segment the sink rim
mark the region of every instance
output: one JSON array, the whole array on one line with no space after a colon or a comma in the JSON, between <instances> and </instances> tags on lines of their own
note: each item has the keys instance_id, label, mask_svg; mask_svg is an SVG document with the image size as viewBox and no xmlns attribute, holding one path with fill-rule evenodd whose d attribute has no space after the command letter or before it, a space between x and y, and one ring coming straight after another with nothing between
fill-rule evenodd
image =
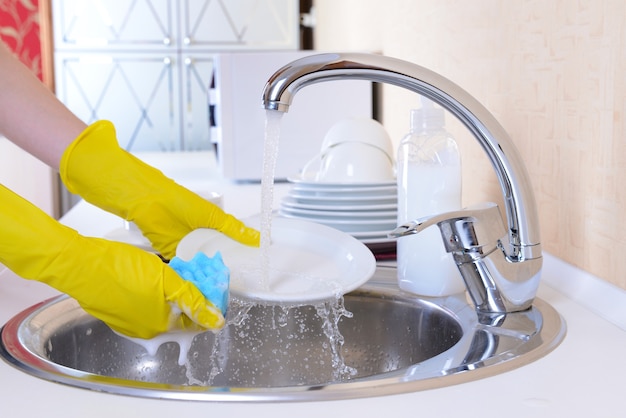
<instances>
[{"instance_id":1,"label":"sink rim","mask_svg":"<svg viewBox=\"0 0 626 418\"><path fill-rule=\"evenodd\" d=\"M464 383L500 374L531 363L553 351L564 339L566 332L565 321L557 311L545 301L536 298L532 308L540 314L542 324L539 331L525 341L521 337L520 344L514 349L469 363L459 362L466 356L473 333L469 331L478 329L497 330L496 334L503 335L501 328L478 325L473 308L466 303L461 306L453 300L451 306L446 306L445 298L435 298L445 305L433 304L438 308L446 310L459 322L463 329L463 336L454 346L431 359L393 371L343 382L326 384L262 388L240 388L209 386L190 386L138 381L93 374L57 364L40 356L27 348L19 339L19 331L30 318L65 301L70 301L75 304L75 300L63 295L36 304L15 315L0 330L0 356L8 363L22 371L39 378L80 388L135 397L200 401L268 402L319 401L348 399L414 392ZM386 293L390 291L388 283L366 283L358 291ZM434 300L408 295L412 298L432 304ZM407 295L393 288L391 292L406 296ZM505 330L504 335L511 333Z\"/></svg>"}]
</instances>

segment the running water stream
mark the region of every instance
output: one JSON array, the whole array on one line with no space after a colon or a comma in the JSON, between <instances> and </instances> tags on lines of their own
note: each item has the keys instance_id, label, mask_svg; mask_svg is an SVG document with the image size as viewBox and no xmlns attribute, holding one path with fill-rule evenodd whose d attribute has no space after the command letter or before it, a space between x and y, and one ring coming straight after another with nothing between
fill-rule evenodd
<instances>
[{"instance_id":1,"label":"running water stream","mask_svg":"<svg viewBox=\"0 0 626 418\"><path fill-rule=\"evenodd\" d=\"M259 288L263 290L268 290L269 284L270 265L269 248L271 244L271 231L273 211L275 169L278 155L278 150L282 117L282 112L267 110L266 115L265 134L263 156L263 164L261 182L261 216L260 229L261 237L260 241L261 257L261 270Z\"/></svg>"},{"instance_id":2,"label":"running water stream","mask_svg":"<svg viewBox=\"0 0 626 418\"><path fill-rule=\"evenodd\" d=\"M260 226L261 239L260 244L261 260L260 288L268 291L270 273L272 268L269 253L269 248L271 244L271 235L273 211L275 169L279 150L280 129L283 115L284 113L272 110L266 110L266 119L263 158L263 167L261 181L261 219ZM329 340L329 348L332 354L332 360L335 379L339 380L344 379L356 374L356 370L346 365L341 354L341 350L344 340L338 328L339 321L343 317L352 317L351 313L345 309L342 295L336 295L336 299L315 304L318 315L323 321L322 330ZM284 315L288 315L288 305L283 305Z\"/></svg>"}]
</instances>

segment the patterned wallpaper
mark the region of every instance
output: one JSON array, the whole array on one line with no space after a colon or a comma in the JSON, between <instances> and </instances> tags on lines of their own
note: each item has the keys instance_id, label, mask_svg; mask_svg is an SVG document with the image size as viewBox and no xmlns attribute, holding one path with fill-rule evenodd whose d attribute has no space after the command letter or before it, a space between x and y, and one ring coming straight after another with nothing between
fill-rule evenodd
<instances>
[{"instance_id":1,"label":"patterned wallpaper","mask_svg":"<svg viewBox=\"0 0 626 418\"><path fill-rule=\"evenodd\" d=\"M18 56L20 60L32 70L42 80L42 62L41 53L38 0L0 0L0 39Z\"/></svg>"}]
</instances>

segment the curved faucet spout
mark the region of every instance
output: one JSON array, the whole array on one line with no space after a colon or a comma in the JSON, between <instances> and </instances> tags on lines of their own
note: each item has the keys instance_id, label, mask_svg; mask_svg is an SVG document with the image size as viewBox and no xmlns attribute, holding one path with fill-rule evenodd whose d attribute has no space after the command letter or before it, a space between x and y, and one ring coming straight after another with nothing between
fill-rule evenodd
<instances>
[{"instance_id":1,"label":"curved faucet spout","mask_svg":"<svg viewBox=\"0 0 626 418\"><path fill-rule=\"evenodd\" d=\"M412 63L380 55L352 53L330 53L313 55L294 61L276 72L269 80L263 92L263 106L267 109L286 112L297 92L303 87L320 82L342 79L359 79L395 85L422 95L439 104L460 120L471 132L486 153L498 177L504 199L508 230L508 241L499 243L507 263L520 264L531 261L532 269L529 265L519 266L519 276L532 275L532 282L536 283L537 274L541 267L541 249L539 235L539 225L534 196L528 174L517 150L506 132L491 113L464 90L449 80L425 68ZM506 278L511 282L530 281L530 277ZM528 305L527 301L518 305L519 310Z\"/></svg>"}]
</instances>

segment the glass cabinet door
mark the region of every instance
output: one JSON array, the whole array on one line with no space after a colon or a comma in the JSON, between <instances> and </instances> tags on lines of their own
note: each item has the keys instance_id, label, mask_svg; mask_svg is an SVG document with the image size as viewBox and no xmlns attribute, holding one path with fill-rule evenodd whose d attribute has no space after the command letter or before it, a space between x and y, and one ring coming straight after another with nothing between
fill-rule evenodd
<instances>
[{"instance_id":1,"label":"glass cabinet door","mask_svg":"<svg viewBox=\"0 0 626 418\"><path fill-rule=\"evenodd\" d=\"M55 75L56 93L60 100L87 123L100 119L109 119L116 124L121 145L131 151L151 151L206 150L211 148L208 92L213 75L214 54L228 50L299 49L299 6L296 0L52 0L53 31L55 42Z\"/></svg>"},{"instance_id":2,"label":"glass cabinet door","mask_svg":"<svg viewBox=\"0 0 626 418\"><path fill-rule=\"evenodd\" d=\"M182 35L183 43L189 48L230 50L245 49L299 49L299 7L297 2L293 0L184 0L182 6Z\"/></svg>"},{"instance_id":3,"label":"glass cabinet door","mask_svg":"<svg viewBox=\"0 0 626 418\"><path fill-rule=\"evenodd\" d=\"M182 84L181 93L182 99L181 120L183 132L184 143L181 148L188 151L207 150L213 147L210 128L211 124L208 93L213 80L214 68L214 59L212 55L204 54L183 54L182 59L183 64L182 73Z\"/></svg>"},{"instance_id":4,"label":"glass cabinet door","mask_svg":"<svg viewBox=\"0 0 626 418\"><path fill-rule=\"evenodd\" d=\"M84 53L78 54L65 53L56 55L57 81L56 95L87 124L103 118L110 120L116 125L120 146L131 151L167 151L183 149L183 139L180 126L179 71L176 63L177 57L160 54L88 54Z\"/></svg>"},{"instance_id":5,"label":"glass cabinet door","mask_svg":"<svg viewBox=\"0 0 626 418\"><path fill-rule=\"evenodd\" d=\"M173 0L55 0L51 3L54 23L53 27L55 48L83 48L150 49L168 47L174 47L176 43L177 13L177 2Z\"/></svg>"}]
</instances>

